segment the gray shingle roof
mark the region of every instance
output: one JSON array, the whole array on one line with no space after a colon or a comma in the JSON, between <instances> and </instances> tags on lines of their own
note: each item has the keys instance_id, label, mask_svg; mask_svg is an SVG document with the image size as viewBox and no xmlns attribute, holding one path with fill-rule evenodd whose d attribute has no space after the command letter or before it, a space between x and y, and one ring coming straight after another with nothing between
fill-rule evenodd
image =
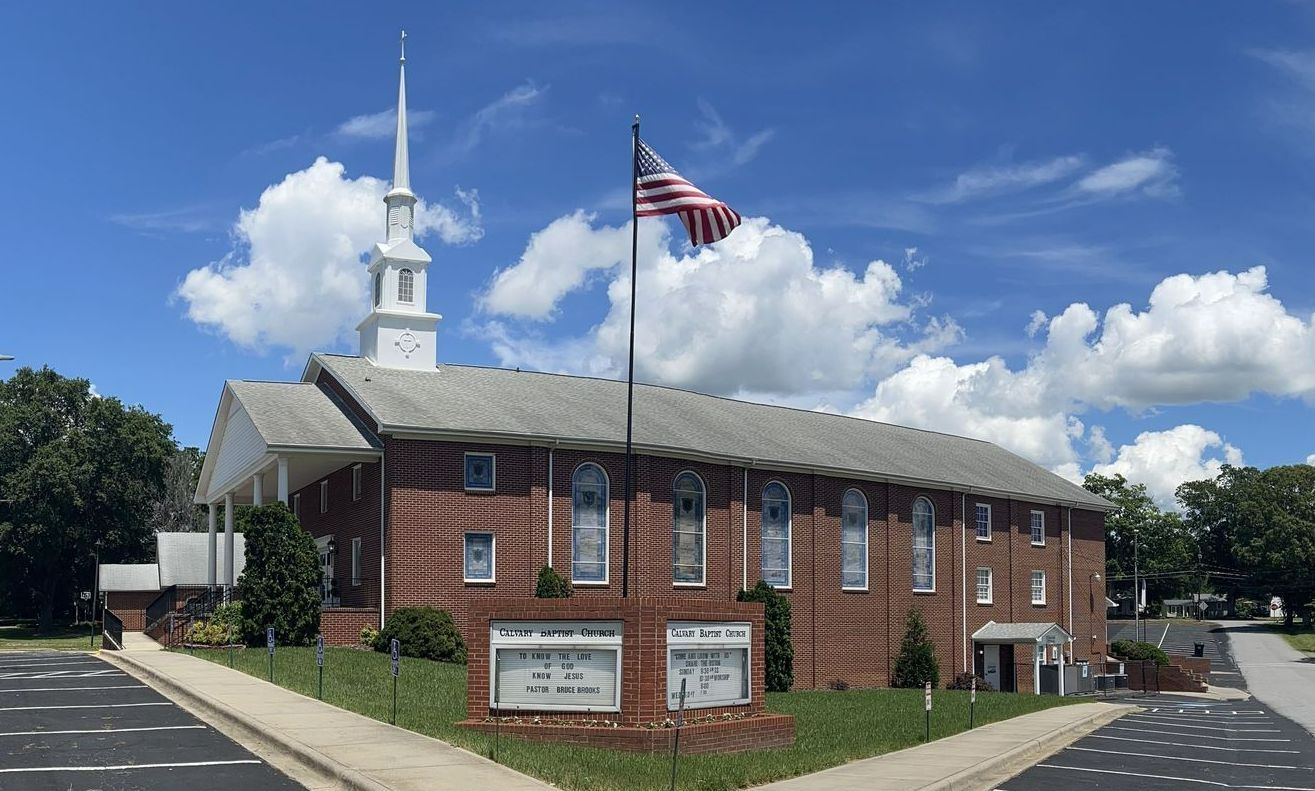
<instances>
[{"instance_id":1,"label":"gray shingle roof","mask_svg":"<svg viewBox=\"0 0 1315 791\"><path fill-rule=\"evenodd\" d=\"M665 451L772 467L809 469L835 474L921 483L1019 497L1045 503L1066 503L1101 509L1111 507L1104 499L1000 447L984 441L826 413L752 403L659 386L635 384L634 443L639 451ZM312 357L347 387L380 422L384 433L407 430L491 437L558 439L565 442L619 446L624 444L626 384L620 381L472 366L442 365L432 372L379 367L361 357L317 354Z\"/></svg>"},{"instance_id":2,"label":"gray shingle roof","mask_svg":"<svg viewBox=\"0 0 1315 791\"><path fill-rule=\"evenodd\" d=\"M971 636L974 641L986 643L1014 643L1037 642L1053 631L1060 633L1066 638L1071 638L1070 634L1057 624L1053 622L1035 623L996 623L992 621L983 626Z\"/></svg>"},{"instance_id":3,"label":"gray shingle roof","mask_svg":"<svg viewBox=\"0 0 1315 791\"><path fill-rule=\"evenodd\" d=\"M293 447L301 446L367 450L380 448L377 438L367 429L357 423L332 392L315 384L232 380L228 383L237 399L250 417L267 445Z\"/></svg>"},{"instance_id":4,"label":"gray shingle roof","mask_svg":"<svg viewBox=\"0 0 1315 791\"><path fill-rule=\"evenodd\" d=\"M157 561L159 568L159 587L163 588L173 585L206 585L209 581L206 569L208 556L208 533L165 532L157 534ZM245 566L245 542L243 533L234 533L234 579L239 578ZM222 580L224 568L225 537L221 534L216 537L216 580Z\"/></svg>"},{"instance_id":5,"label":"gray shingle roof","mask_svg":"<svg viewBox=\"0 0 1315 791\"><path fill-rule=\"evenodd\" d=\"M97 584L100 590L108 592L155 591L160 590L158 564L100 564Z\"/></svg>"}]
</instances>

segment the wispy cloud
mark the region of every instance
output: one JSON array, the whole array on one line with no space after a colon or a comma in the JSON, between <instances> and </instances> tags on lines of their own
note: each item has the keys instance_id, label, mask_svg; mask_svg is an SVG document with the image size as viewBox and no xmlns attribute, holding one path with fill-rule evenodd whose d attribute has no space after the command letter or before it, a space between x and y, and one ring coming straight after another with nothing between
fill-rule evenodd
<instances>
[{"instance_id":1,"label":"wispy cloud","mask_svg":"<svg viewBox=\"0 0 1315 791\"><path fill-rule=\"evenodd\" d=\"M1079 170L1084 165L1084 157L1077 155L1067 155L1044 160L1037 160L1019 163L979 165L960 173L952 183L914 197L923 202L937 204L956 204L987 197L1018 193L1065 179Z\"/></svg>"},{"instance_id":2,"label":"wispy cloud","mask_svg":"<svg viewBox=\"0 0 1315 791\"><path fill-rule=\"evenodd\" d=\"M1111 197L1138 192L1154 197L1173 197L1180 193L1177 183L1178 171L1172 161L1172 152L1164 147L1158 147L1149 151L1128 156L1123 159L1095 170L1085 176L1074 185L1078 192L1097 197Z\"/></svg>"},{"instance_id":3,"label":"wispy cloud","mask_svg":"<svg viewBox=\"0 0 1315 791\"><path fill-rule=\"evenodd\" d=\"M719 113L709 102L700 98L697 103L701 117L694 122L702 137L690 145L696 150L721 154L734 166L741 166L753 160L767 142L771 140L776 132L770 128L764 128L742 139L725 122Z\"/></svg>"},{"instance_id":4,"label":"wispy cloud","mask_svg":"<svg viewBox=\"0 0 1315 791\"><path fill-rule=\"evenodd\" d=\"M1279 70L1310 87L1315 88L1315 51L1305 50L1261 49L1253 49L1246 53Z\"/></svg>"},{"instance_id":5,"label":"wispy cloud","mask_svg":"<svg viewBox=\"0 0 1315 791\"><path fill-rule=\"evenodd\" d=\"M333 135L339 138L352 139L387 139L394 136L397 126L396 107L374 113L355 116L341 123L335 128ZM413 134L431 122L436 115L433 111L423 110L408 110L408 129Z\"/></svg>"},{"instance_id":6,"label":"wispy cloud","mask_svg":"<svg viewBox=\"0 0 1315 791\"><path fill-rule=\"evenodd\" d=\"M467 153L478 147L488 133L522 127L528 124L528 113L541 103L549 89L549 85L539 86L530 79L478 110L465 122L451 145L451 153L455 155Z\"/></svg>"},{"instance_id":7,"label":"wispy cloud","mask_svg":"<svg viewBox=\"0 0 1315 791\"><path fill-rule=\"evenodd\" d=\"M205 206L191 206L182 208L152 212L122 213L110 215L108 219L112 222L121 226L145 233L174 232L195 233L215 230L223 224L213 207Z\"/></svg>"}]
</instances>

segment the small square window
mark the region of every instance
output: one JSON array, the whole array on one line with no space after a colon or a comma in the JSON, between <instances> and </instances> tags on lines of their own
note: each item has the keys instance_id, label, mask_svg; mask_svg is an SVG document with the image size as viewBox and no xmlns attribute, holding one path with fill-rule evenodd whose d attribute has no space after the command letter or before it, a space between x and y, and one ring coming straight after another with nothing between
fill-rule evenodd
<instances>
[{"instance_id":1,"label":"small square window","mask_svg":"<svg viewBox=\"0 0 1315 791\"><path fill-rule=\"evenodd\" d=\"M465 489L471 491L495 491L495 458L494 454L468 453L465 456Z\"/></svg>"},{"instance_id":2,"label":"small square window","mask_svg":"<svg viewBox=\"0 0 1315 791\"><path fill-rule=\"evenodd\" d=\"M1045 514L1041 511L1030 511L1030 526L1031 544L1035 546L1045 546Z\"/></svg>"},{"instance_id":3,"label":"small square window","mask_svg":"<svg viewBox=\"0 0 1315 791\"><path fill-rule=\"evenodd\" d=\"M495 581L495 542L493 533L479 533L471 532L464 535L464 569L463 573L464 581L470 583L487 583Z\"/></svg>"},{"instance_id":4,"label":"small square window","mask_svg":"<svg viewBox=\"0 0 1315 791\"><path fill-rule=\"evenodd\" d=\"M362 464L357 464L352 467L352 495L353 501L361 500L362 494Z\"/></svg>"},{"instance_id":5,"label":"small square window","mask_svg":"<svg viewBox=\"0 0 1315 791\"><path fill-rule=\"evenodd\" d=\"M292 495L292 509L293 515L299 517L300 513L300 500L301 496L299 492Z\"/></svg>"},{"instance_id":6,"label":"small square window","mask_svg":"<svg viewBox=\"0 0 1315 791\"><path fill-rule=\"evenodd\" d=\"M328 481L326 480L320 482L320 513L323 514L328 512Z\"/></svg>"}]
</instances>

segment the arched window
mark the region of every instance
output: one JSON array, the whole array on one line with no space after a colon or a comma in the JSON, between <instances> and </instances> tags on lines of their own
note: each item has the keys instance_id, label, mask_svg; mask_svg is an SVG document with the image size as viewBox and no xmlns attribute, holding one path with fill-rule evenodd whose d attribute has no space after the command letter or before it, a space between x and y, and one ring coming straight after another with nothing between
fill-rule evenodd
<instances>
[{"instance_id":1,"label":"arched window","mask_svg":"<svg viewBox=\"0 0 1315 791\"><path fill-rule=\"evenodd\" d=\"M672 545L673 582L677 584L703 585L705 580L705 490L702 481L695 473L686 471L676 477L673 486Z\"/></svg>"},{"instance_id":2,"label":"arched window","mask_svg":"<svg viewBox=\"0 0 1315 791\"><path fill-rule=\"evenodd\" d=\"M398 271L398 301L402 303L412 303L414 300L414 274L412 270L404 268Z\"/></svg>"},{"instance_id":3,"label":"arched window","mask_svg":"<svg viewBox=\"0 0 1315 791\"><path fill-rule=\"evenodd\" d=\"M382 273L376 273L374 277L373 286L373 303L375 307L380 306L382 293Z\"/></svg>"},{"instance_id":4,"label":"arched window","mask_svg":"<svg viewBox=\"0 0 1315 791\"><path fill-rule=\"evenodd\" d=\"M848 590L866 590L868 586L868 510L866 498L858 489L849 489L843 497L841 513L841 576L842 588Z\"/></svg>"},{"instance_id":5,"label":"arched window","mask_svg":"<svg viewBox=\"0 0 1315 791\"><path fill-rule=\"evenodd\" d=\"M924 497L919 497L913 503L912 567L914 591L930 592L935 590L934 552L934 510L930 501Z\"/></svg>"},{"instance_id":6,"label":"arched window","mask_svg":"<svg viewBox=\"0 0 1315 791\"><path fill-rule=\"evenodd\" d=\"M572 581L579 583L606 583L608 579L608 480L601 467L592 463L584 463L576 470L572 479Z\"/></svg>"},{"instance_id":7,"label":"arched window","mask_svg":"<svg viewBox=\"0 0 1315 791\"><path fill-rule=\"evenodd\" d=\"M790 494L783 484L773 481L763 488L760 516L761 550L761 578L771 586L787 588L791 586L791 519Z\"/></svg>"}]
</instances>

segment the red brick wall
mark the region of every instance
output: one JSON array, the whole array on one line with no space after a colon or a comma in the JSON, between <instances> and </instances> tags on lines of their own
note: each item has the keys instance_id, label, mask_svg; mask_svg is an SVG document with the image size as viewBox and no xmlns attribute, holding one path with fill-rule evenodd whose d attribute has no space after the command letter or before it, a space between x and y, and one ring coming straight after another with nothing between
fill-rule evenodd
<instances>
[{"instance_id":1,"label":"red brick wall","mask_svg":"<svg viewBox=\"0 0 1315 791\"><path fill-rule=\"evenodd\" d=\"M321 611L320 622L320 632L324 637L326 644L338 646L353 646L359 644L361 629L366 626L378 627L378 610L373 608L332 608Z\"/></svg>"},{"instance_id":2,"label":"red brick wall","mask_svg":"<svg viewBox=\"0 0 1315 791\"><path fill-rule=\"evenodd\" d=\"M796 687L824 687L836 678L858 686L887 685L909 608L921 609L928 623L945 681L972 662L970 634L987 622L1054 621L1075 634L1074 658L1096 660L1105 650L1104 581L1091 576L1104 570L1103 513L1072 510L1072 600L1065 553L1069 538L1068 509L1013 500L814 475L749 469L746 504L744 468L638 455L632 511L630 587L631 596L676 596L697 601L731 601L745 577L752 587L760 570L759 512L762 488L773 479L785 483L792 497L792 587L783 592L792 604ZM537 572L548 560L548 449L540 447L423 441L385 437L388 519L387 610L423 604L448 609L469 637L470 609L490 597L532 597ZM335 534L338 547L337 572L345 605L378 606L379 464L364 464L364 493L359 503L350 502L350 466L330 474L330 513L318 514L318 483L302 490L302 522L314 535ZM552 454L552 558L555 569L571 577L571 478L580 464L593 461L606 471L610 486L609 579L606 585L577 585L576 600L622 594L623 456L558 448ZM684 469L698 473L706 488L706 568L703 586L675 586L671 578L671 505L673 480ZM856 487L867 497L869 520L868 591L843 591L840 582L840 503L847 488ZM928 497L935 509L936 592L912 592L912 504L918 496ZM463 582L463 538L466 531L492 532L496 538L496 583ZM496 455L496 493L464 491L464 452L490 452ZM350 598L350 538L358 534L364 539L364 575L371 579L356 598ZM993 604L976 604L976 567L993 568ZM975 503L992 505L992 541L975 539ZM1021 645L1016 652L1018 688L1031 689L1031 646ZM1031 546L1029 512L1035 508L1046 512L1046 546ZM1031 571L1046 571L1046 604L1030 604ZM747 576L741 560L742 521L747 509Z\"/></svg>"},{"instance_id":3,"label":"red brick wall","mask_svg":"<svg viewBox=\"0 0 1315 791\"><path fill-rule=\"evenodd\" d=\"M342 607L376 607L376 622L380 583L379 545L381 512L379 462L362 463L362 489L360 499L352 499L352 464L342 467L326 476L329 483L328 511L320 514L320 483L320 479L295 492L300 494L299 519L303 527L315 537L330 535L334 537L336 548L334 567ZM351 546L353 537L362 540L362 558L359 585L352 585L351 566Z\"/></svg>"},{"instance_id":4,"label":"red brick wall","mask_svg":"<svg viewBox=\"0 0 1315 791\"><path fill-rule=\"evenodd\" d=\"M122 620L124 631L142 631L145 627L145 609L159 595L159 591L132 591L128 592L105 592L105 607L111 611Z\"/></svg>"}]
</instances>

